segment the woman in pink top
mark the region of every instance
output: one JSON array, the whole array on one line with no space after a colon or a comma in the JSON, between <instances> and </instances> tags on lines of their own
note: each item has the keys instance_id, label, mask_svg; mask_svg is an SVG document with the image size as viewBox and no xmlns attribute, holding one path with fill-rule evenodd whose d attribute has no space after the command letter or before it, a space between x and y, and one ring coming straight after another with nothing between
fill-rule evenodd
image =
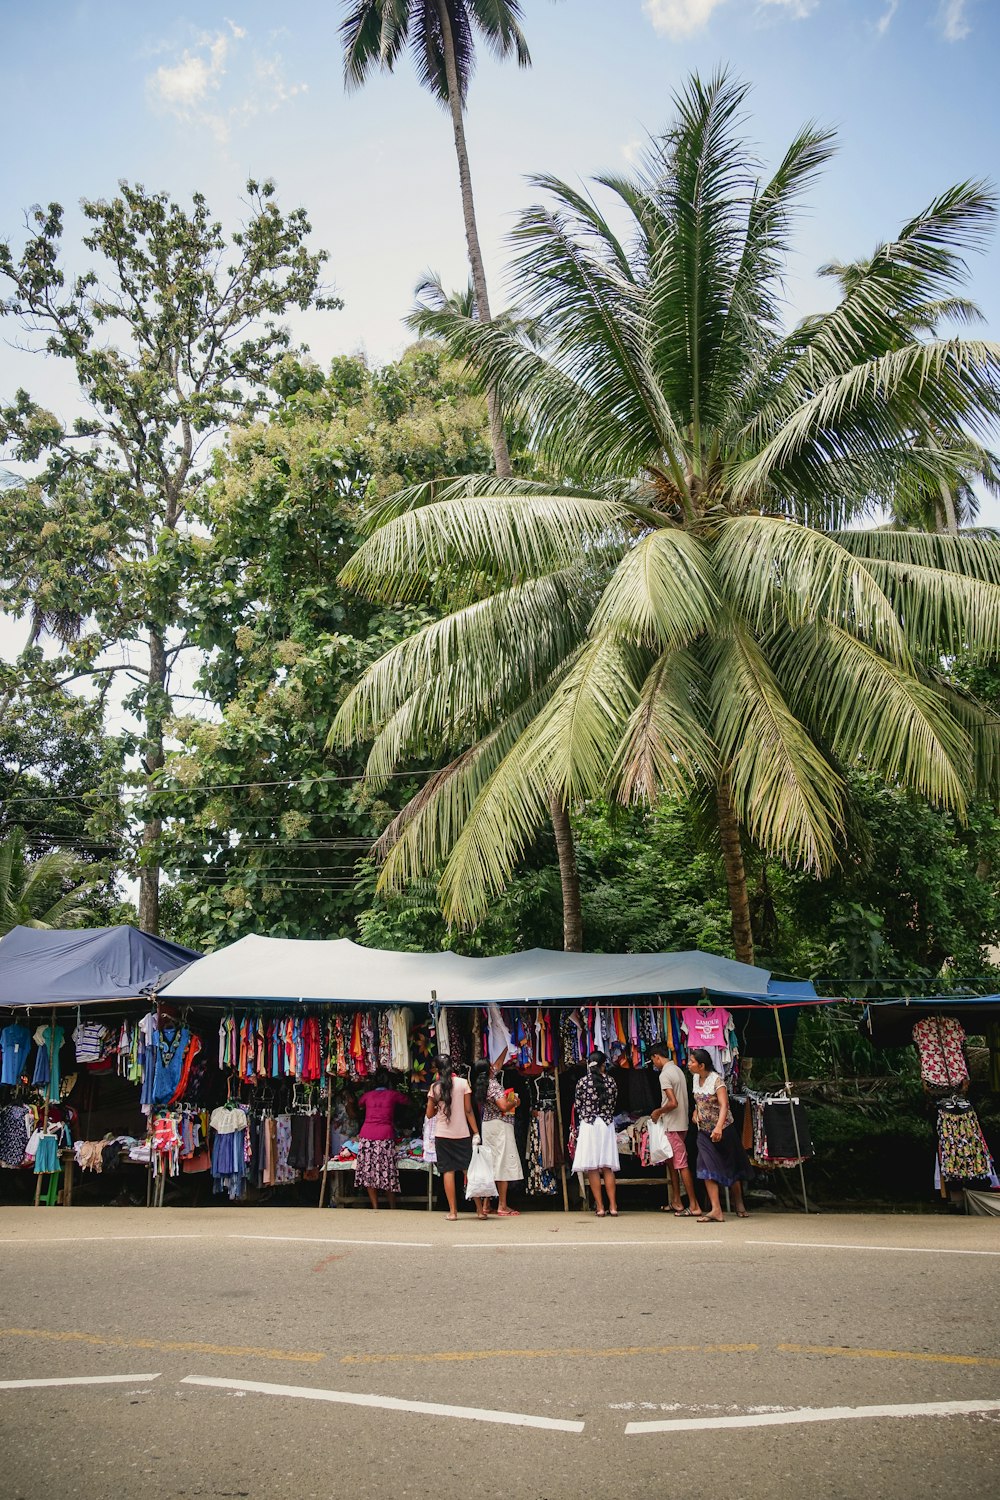
<instances>
[{"instance_id":1,"label":"woman in pink top","mask_svg":"<svg viewBox=\"0 0 1000 1500\"><path fill-rule=\"evenodd\" d=\"M359 1102L364 1113L364 1122L360 1131L355 1183L366 1188L373 1209L378 1210L378 1194L381 1190L387 1194L390 1209L394 1207L400 1186L395 1141L395 1115L398 1108L410 1103L402 1093L389 1087L388 1073L380 1069L375 1075L373 1088L361 1096Z\"/></svg>"},{"instance_id":2,"label":"woman in pink top","mask_svg":"<svg viewBox=\"0 0 1000 1500\"><path fill-rule=\"evenodd\" d=\"M456 1179L459 1172L466 1176L471 1161L473 1144L481 1140L472 1106L471 1089L466 1079L454 1074L449 1056L434 1059L436 1080L429 1090L425 1117L435 1120L435 1147L438 1169L443 1181L449 1211L448 1218L455 1221L458 1217ZM484 1218L481 1206L477 1203L477 1213Z\"/></svg>"}]
</instances>

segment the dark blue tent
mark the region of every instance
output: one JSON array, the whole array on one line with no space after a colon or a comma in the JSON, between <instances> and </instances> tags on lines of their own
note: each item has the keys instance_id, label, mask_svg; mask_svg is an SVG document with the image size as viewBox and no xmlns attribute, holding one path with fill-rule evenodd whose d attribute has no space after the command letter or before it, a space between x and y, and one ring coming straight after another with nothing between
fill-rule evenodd
<instances>
[{"instance_id":1,"label":"dark blue tent","mask_svg":"<svg viewBox=\"0 0 1000 1500\"><path fill-rule=\"evenodd\" d=\"M126 925L94 929L46 930L17 926L0 939L0 1007L23 1009L27 1007L65 1007L112 1000L134 999L201 956L197 952Z\"/></svg>"},{"instance_id":2,"label":"dark blue tent","mask_svg":"<svg viewBox=\"0 0 1000 1500\"><path fill-rule=\"evenodd\" d=\"M863 1021L869 1035L876 1044L886 1046L903 1046L911 1041L913 1024L926 1015L952 1016L960 1020L968 1035L982 1034L987 1024L1000 1020L1000 995L975 996L948 994L946 995L873 999L864 1002Z\"/></svg>"}]
</instances>

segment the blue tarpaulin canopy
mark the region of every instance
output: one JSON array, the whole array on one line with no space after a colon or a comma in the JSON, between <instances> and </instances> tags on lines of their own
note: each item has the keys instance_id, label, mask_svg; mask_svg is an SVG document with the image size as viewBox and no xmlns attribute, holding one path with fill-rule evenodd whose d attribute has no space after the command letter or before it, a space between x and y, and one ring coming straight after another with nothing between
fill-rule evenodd
<instances>
[{"instance_id":1,"label":"blue tarpaulin canopy","mask_svg":"<svg viewBox=\"0 0 1000 1500\"><path fill-rule=\"evenodd\" d=\"M948 994L928 996L871 999L864 1002L863 1019L869 1034L875 1042L888 1046L903 1045L911 1039L912 1027L923 1015L954 1016L960 1020L967 1034L981 1034L988 1023L1000 1021L1000 995L975 996Z\"/></svg>"},{"instance_id":2,"label":"blue tarpaulin canopy","mask_svg":"<svg viewBox=\"0 0 1000 1500\"><path fill-rule=\"evenodd\" d=\"M127 926L57 931L17 926L0 938L0 1007L15 1008L40 1007L57 1008L113 1000L131 1000L201 956L195 951Z\"/></svg>"}]
</instances>

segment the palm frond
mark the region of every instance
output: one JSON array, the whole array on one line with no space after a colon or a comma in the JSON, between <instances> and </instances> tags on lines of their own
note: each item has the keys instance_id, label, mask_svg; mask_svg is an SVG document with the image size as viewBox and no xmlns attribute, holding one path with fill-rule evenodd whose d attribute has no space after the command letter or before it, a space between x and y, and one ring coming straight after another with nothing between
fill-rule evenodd
<instances>
[{"instance_id":1,"label":"palm frond","mask_svg":"<svg viewBox=\"0 0 1000 1500\"><path fill-rule=\"evenodd\" d=\"M435 578L454 592L459 584L489 576L497 586L511 585L567 567L583 568L609 562L622 554L627 544L630 518L624 506L576 496L551 496L527 498L499 497L445 501L405 513L380 528L362 546L340 574L339 583L376 599L406 601L420 597Z\"/></svg>"},{"instance_id":2,"label":"palm frond","mask_svg":"<svg viewBox=\"0 0 1000 1500\"><path fill-rule=\"evenodd\" d=\"M723 621L707 655L710 676L713 735L721 764L728 769L740 820L760 847L817 872L828 870L835 860L838 839L843 827L843 788L840 776L828 762L788 703L767 659L752 635L736 620Z\"/></svg>"},{"instance_id":3,"label":"palm frond","mask_svg":"<svg viewBox=\"0 0 1000 1500\"><path fill-rule=\"evenodd\" d=\"M908 662L907 637L891 601L871 567L830 536L776 517L750 516L727 519L721 526L713 554L721 595L742 614L757 635L772 628L780 616L796 626L825 618L865 637L895 661Z\"/></svg>"},{"instance_id":4,"label":"palm frond","mask_svg":"<svg viewBox=\"0 0 1000 1500\"><path fill-rule=\"evenodd\" d=\"M938 693L912 673L883 658L866 643L831 625L777 635L768 652L790 701L832 748L841 764L868 766L890 782L898 781L932 802L964 813L972 768L971 747L967 736Z\"/></svg>"},{"instance_id":5,"label":"palm frond","mask_svg":"<svg viewBox=\"0 0 1000 1500\"><path fill-rule=\"evenodd\" d=\"M621 802L654 801L663 794L676 797L690 796L698 783L714 779L717 761L715 748L702 723L703 701L707 683L704 672L691 652L684 650L666 651L654 664L639 690L639 698L617 751L611 777Z\"/></svg>"},{"instance_id":6,"label":"palm frond","mask_svg":"<svg viewBox=\"0 0 1000 1500\"><path fill-rule=\"evenodd\" d=\"M609 633L621 640L655 649L658 653L687 644L711 628L721 603L710 554L704 544L691 533L677 528L667 527L652 531L627 552L613 572L593 613L592 631L596 634Z\"/></svg>"}]
</instances>

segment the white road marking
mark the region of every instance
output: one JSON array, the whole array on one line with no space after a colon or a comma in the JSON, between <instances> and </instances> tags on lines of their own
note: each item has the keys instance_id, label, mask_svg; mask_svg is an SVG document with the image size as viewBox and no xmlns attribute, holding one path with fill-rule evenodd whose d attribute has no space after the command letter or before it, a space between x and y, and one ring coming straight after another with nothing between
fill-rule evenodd
<instances>
[{"instance_id":1,"label":"white road marking","mask_svg":"<svg viewBox=\"0 0 1000 1500\"><path fill-rule=\"evenodd\" d=\"M37 1388L131 1383L149 1381L160 1378L159 1372L151 1373L71 1377L0 1381L0 1389L7 1390Z\"/></svg>"},{"instance_id":2,"label":"white road marking","mask_svg":"<svg viewBox=\"0 0 1000 1500\"><path fill-rule=\"evenodd\" d=\"M941 1254L1000 1257L1000 1250L966 1249L946 1246L934 1247L915 1247L880 1245L864 1245L836 1242L806 1242L748 1239L741 1242L748 1245L777 1247L844 1250L866 1252Z\"/></svg>"},{"instance_id":3,"label":"white road marking","mask_svg":"<svg viewBox=\"0 0 1000 1500\"><path fill-rule=\"evenodd\" d=\"M422 1242L368 1239L291 1236L256 1234L243 1234L229 1234L226 1238L255 1241L271 1241L285 1243L379 1246L398 1248L434 1248L431 1242Z\"/></svg>"},{"instance_id":4,"label":"white road marking","mask_svg":"<svg viewBox=\"0 0 1000 1500\"><path fill-rule=\"evenodd\" d=\"M313 1400L362 1407L471 1420L498 1424L574 1433L584 1431L584 1422L554 1419L526 1414L435 1403L403 1400L384 1396L203 1376L183 1377L182 1383L235 1391Z\"/></svg>"},{"instance_id":5,"label":"white road marking","mask_svg":"<svg viewBox=\"0 0 1000 1500\"><path fill-rule=\"evenodd\" d=\"M0 1239L0 1245L6 1248L27 1244L37 1245L42 1244L74 1246L83 1242L109 1242L208 1239L214 1236L199 1233L170 1233L146 1235L128 1235L54 1236L31 1238L16 1238Z\"/></svg>"},{"instance_id":6,"label":"white road marking","mask_svg":"<svg viewBox=\"0 0 1000 1500\"><path fill-rule=\"evenodd\" d=\"M454 1244L451 1248L461 1250L512 1250L528 1248L559 1248L569 1246L585 1246L593 1248L617 1250L622 1247L644 1247L659 1250L699 1247L703 1245L720 1245L726 1243L723 1239L700 1238L696 1241L674 1242L654 1240L608 1240L604 1242L587 1239L554 1239L533 1242L501 1241L491 1244L473 1242Z\"/></svg>"},{"instance_id":7,"label":"white road marking","mask_svg":"<svg viewBox=\"0 0 1000 1500\"><path fill-rule=\"evenodd\" d=\"M940 1417L1000 1411L1000 1400L970 1400L853 1407L805 1408L780 1411L757 1412L733 1416L694 1417L627 1423L625 1435L735 1429L804 1424L848 1420L869 1420L889 1418Z\"/></svg>"}]
</instances>

